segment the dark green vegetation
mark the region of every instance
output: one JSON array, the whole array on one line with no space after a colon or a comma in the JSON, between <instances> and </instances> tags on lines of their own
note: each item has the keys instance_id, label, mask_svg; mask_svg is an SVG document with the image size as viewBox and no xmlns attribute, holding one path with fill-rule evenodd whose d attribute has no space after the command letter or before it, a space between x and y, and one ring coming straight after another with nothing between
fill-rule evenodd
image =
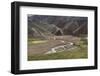
<instances>
[{"instance_id":1,"label":"dark green vegetation","mask_svg":"<svg viewBox=\"0 0 100 76\"><path fill-rule=\"evenodd\" d=\"M82 40L74 45L78 48L76 48L68 51L67 50L62 52L60 52L49 54L40 54L36 55L28 56L28 59L29 61L34 60L48 60L61 59L81 59L88 58L88 55L87 51L88 53L87 49L87 45L86 41L88 40L83 39L85 40L81 39Z\"/></svg>"}]
</instances>

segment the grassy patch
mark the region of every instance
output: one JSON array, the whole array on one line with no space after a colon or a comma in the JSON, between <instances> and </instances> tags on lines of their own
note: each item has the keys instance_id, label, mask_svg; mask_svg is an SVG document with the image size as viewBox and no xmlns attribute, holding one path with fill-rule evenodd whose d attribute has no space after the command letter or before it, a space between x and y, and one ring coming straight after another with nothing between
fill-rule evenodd
<instances>
[{"instance_id":1,"label":"grassy patch","mask_svg":"<svg viewBox=\"0 0 100 76\"><path fill-rule=\"evenodd\" d=\"M87 52L87 48L85 47L84 49L78 48L74 49L70 51L66 51L55 53L43 55L38 55L28 56L28 60L30 61L31 60L47 60L60 59L74 59L87 58L88 57Z\"/></svg>"},{"instance_id":2,"label":"grassy patch","mask_svg":"<svg viewBox=\"0 0 100 76\"><path fill-rule=\"evenodd\" d=\"M46 43L47 41L48 40L44 40L35 38L29 38L28 40L28 44L37 44Z\"/></svg>"},{"instance_id":3,"label":"grassy patch","mask_svg":"<svg viewBox=\"0 0 100 76\"><path fill-rule=\"evenodd\" d=\"M28 56L28 60L30 61L35 60L49 60L62 59L79 59L88 58L88 52L87 47L88 49L87 44L87 42L85 40L81 39L80 41L74 44L77 48L69 50L68 52L68 50L60 52L48 54L42 54L38 55L40 54ZM45 42L45 41L44 40L44 42ZM37 42L36 41L36 43L37 43Z\"/></svg>"},{"instance_id":4,"label":"grassy patch","mask_svg":"<svg viewBox=\"0 0 100 76\"><path fill-rule=\"evenodd\" d=\"M40 40L42 41L38 40L40 41L32 41L33 45L34 44L44 43L48 41L44 40Z\"/></svg>"}]
</instances>

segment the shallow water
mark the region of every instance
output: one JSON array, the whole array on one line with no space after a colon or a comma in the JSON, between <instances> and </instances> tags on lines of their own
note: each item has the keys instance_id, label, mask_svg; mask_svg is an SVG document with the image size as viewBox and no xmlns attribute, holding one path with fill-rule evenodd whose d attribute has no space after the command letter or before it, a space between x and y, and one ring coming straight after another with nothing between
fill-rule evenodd
<instances>
[{"instance_id":1,"label":"shallow water","mask_svg":"<svg viewBox=\"0 0 100 76\"><path fill-rule=\"evenodd\" d=\"M51 50L45 53L46 54L47 54L59 52L65 51L71 49L75 47L73 43L72 42L68 42L66 45L62 45L56 46L50 49Z\"/></svg>"}]
</instances>

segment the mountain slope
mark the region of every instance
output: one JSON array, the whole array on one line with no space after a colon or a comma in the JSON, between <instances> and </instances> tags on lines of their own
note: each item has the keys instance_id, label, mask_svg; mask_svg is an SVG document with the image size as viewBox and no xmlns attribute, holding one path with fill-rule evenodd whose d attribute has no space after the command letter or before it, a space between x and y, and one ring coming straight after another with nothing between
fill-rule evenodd
<instances>
[{"instance_id":1,"label":"mountain slope","mask_svg":"<svg viewBox=\"0 0 100 76\"><path fill-rule=\"evenodd\" d=\"M28 15L28 36L31 37L41 37L45 38L43 37L48 36L63 35L73 35L78 36L83 34L87 35L88 27L87 29L88 19L87 17L75 17L71 16L73 17L69 16L54 16L40 15Z\"/></svg>"}]
</instances>

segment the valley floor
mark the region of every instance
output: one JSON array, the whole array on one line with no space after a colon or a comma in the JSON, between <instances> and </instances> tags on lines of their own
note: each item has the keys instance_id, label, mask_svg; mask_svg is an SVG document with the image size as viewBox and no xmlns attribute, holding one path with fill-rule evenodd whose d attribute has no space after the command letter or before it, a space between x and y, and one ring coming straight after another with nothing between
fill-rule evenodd
<instances>
[{"instance_id":1,"label":"valley floor","mask_svg":"<svg viewBox=\"0 0 100 76\"><path fill-rule=\"evenodd\" d=\"M35 39L28 41L28 59L29 61L36 60L47 60L62 59L77 59L84 58L88 58L87 43L85 43L85 41L80 38L73 37L73 38L66 39L68 38L65 39L67 40L63 39L63 41L58 39L59 40L52 40L54 39L50 40L33 40ZM44 54L47 52L51 50L51 48L61 45L69 44L67 43L70 42L74 43L74 46L72 47L76 47L76 48L68 50L66 48L63 52L63 48L61 52L52 53L48 54Z\"/></svg>"}]
</instances>

